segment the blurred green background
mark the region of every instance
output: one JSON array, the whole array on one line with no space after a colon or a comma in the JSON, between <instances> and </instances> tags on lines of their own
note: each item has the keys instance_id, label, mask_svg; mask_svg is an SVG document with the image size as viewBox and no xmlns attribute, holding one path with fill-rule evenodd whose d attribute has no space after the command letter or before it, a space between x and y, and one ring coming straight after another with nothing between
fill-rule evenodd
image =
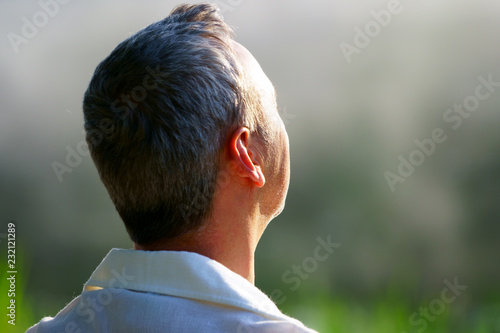
<instances>
[{"instance_id":1,"label":"blurred green background","mask_svg":"<svg viewBox=\"0 0 500 333\"><path fill-rule=\"evenodd\" d=\"M460 127L453 129L454 122L446 121L447 110L472 99L481 76L500 83L500 2L491 0L307 1L219 0L226 21L235 28L238 40L254 54L276 87L281 111L290 138L292 177L285 211L270 224L260 243L256 259L257 286L274 297L280 308L322 332L500 332L500 109L500 87L492 88L491 97L481 101L475 111L462 115ZM72 1L59 7L16 51L9 39L9 33L22 35L23 23L44 9L39 1L5 1L0 1L1 60L0 65L0 244L2 251L0 308L6 307L6 232L9 220L17 224L18 283L16 328L6 324L5 314L1 314L0 332L21 332L45 316L52 316L81 292L84 283L111 247L131 248L132 245L88 155L59 181L51 165L55 161L66 164L67 146L74 150L83 139L82 96L97 64L123 39L169 13L177 1ZM395 184L392 191L384 175L387 171L397 175L401 159L418 158L416 140L427 141L436 128L442 128L448 140L438 145L404 181ZM328 237L340 245L324 262L312 259L319 237L325 241ZM468 287L449 304L442 301L442 291L455 280ZM362 45L347 60L340 45ZM367 28L371 37L355 37ZM394 12L390 18L382 16L390 7ZM302 276L293 270L302 266Z\"/></svg>"}]
</instances>

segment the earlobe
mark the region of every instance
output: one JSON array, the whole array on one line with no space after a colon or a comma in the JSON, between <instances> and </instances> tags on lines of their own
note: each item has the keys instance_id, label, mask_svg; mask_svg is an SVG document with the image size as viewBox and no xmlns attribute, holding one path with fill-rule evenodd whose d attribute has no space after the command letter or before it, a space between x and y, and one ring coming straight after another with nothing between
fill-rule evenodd
<instances>
[{"instance_id":1,"label":"earlobe","mask_svg":"<svg viewBox=\"0 0 500 333\"><path fill-rule=\"evenodd\" d=\"M264 175L260 166L256 166L256 177L252 180L254 181L256 186L260 188L261 187L265 184L265 179Z\"/></svg>"},{"instance_id":2,"label":"earlobe","mask_svg":"<svg viewBox=\"0 0 500 333\"><path fill-rule=\"evenodd\" d=\"M249 178L255 186L262 187L265 183L265 178L262 169L257 160L255 155L249 146L250 136L250 132L248 128L244 127L239 127L233 134L230 141L230 154L232 159L235 164L235 170L240 177Z\"/></svg>"}]
</instances>

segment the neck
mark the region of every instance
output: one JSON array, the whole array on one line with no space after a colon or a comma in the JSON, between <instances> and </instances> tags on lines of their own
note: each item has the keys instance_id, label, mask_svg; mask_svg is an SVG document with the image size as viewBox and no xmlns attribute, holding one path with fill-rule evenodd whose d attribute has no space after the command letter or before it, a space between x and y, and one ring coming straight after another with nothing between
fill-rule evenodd
<instances>
[{"instance_id":1,"label":"neck","mask_svg":"<svg viewBox=\"0 0 500 333\"><path fill-rule=\"evenodd\" d=\"M162 241L152 246L142 247L136 243L135 248L141 250L157 250L194 252L212 259L238 274L253 284L255 280L254 255L259 240L265 229L271 217L261 213L261 208L256 197L256 192L250 192L242 187L230 190L227 186L224 191L219 191L214 198L214 204L211 216L196 230L176 238Z\"/></svg>"},{"instance_id":2,"label":"neck","mask_svg":"<svg viewBox=\"0 0 500 333\"><path fill-rule=\"evenodd\" d=\"M218 262L244 278L254 285L255 281L254 256L258 241L262 233L260 229L255 227L260 221L240 216L221 214L213 214L214 217L205 222L203 226L198 230L184 235L175 239L167 240L153 246L142 246L135 243L135 249L140 250L149 250L182 251L193 252L205 256ZM216 218L215 216L231 216L231 219Z\"/></svg>"},{"instance_id":3,"label":"neck","mask_svg":"<svg viewBox=\"0 0 500 333\"><path fill-rule=\"evenodd\" d=\"M255 279L254 262L254 256L258 240L260 236L255 235L255 231L250 227L256 222L249 222L240 220L232 221L229 225L219 220L208 225L212 226L204 236L209 240L204 243L205 247L200 254L204 255L222 264L234 272L240 275L253 284Z\"/></svg>"}]
</instances>

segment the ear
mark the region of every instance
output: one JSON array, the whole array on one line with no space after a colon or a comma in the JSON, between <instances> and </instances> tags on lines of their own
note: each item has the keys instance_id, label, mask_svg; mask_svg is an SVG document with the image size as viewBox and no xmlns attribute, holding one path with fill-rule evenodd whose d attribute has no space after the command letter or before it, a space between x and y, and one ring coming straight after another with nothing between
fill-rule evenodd
<instances>
[{"instance_id":1,"label":"ear","mask_svg":"<svg viewBox=\"0 0 500 333\"><path fill-rule=\"evenodd\" d=\"M233 166L233 171L239 176L243 178L247 178L252 181L255 186L262 187L265 183L265 178L263 174L262 169L257 159L257 155L254 149L250 145L250 138L251 134L249 129L245 127L238 127L232 135L229 142L229 153Z\"/></svg>"}]
</instances>

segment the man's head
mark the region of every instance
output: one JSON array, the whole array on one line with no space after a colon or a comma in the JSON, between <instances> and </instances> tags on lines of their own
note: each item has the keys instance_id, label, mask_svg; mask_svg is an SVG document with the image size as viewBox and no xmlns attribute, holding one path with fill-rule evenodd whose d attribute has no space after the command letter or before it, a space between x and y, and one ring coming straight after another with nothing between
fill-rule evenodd
<instances>
[{"instance_id":1,"label":"man's head","mask_svg":"<svg viewBox=\"0 0 500 333\"><path fill-rule=\"evenodd\" d=\"M288 138L277 112L273 86L249 52L231 39L232 31L221 19L213 5L179 5L168 17L145 28L121 43L97 68L85 94L83 104L87 142L101 178L133 241L143 246L163 240L175 238L200 227L211 215L215 196L220 186L233 186L235 179L249 179L238 184L259 194L253 197L261 201L261 214L272 219L283 207L289 180ZM247 170L234 173L238 168Z\"/></svg>"}]
</instances>

